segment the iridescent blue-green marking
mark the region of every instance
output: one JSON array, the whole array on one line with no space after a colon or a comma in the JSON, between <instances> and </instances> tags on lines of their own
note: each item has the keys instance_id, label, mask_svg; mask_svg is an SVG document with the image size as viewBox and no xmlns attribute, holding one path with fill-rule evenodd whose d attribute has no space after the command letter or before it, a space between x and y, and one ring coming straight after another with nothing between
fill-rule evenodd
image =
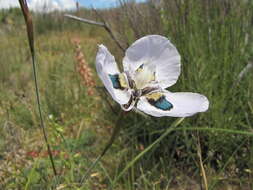
<instances>
[{"instance_id":1,"label":"iridescent blue-green marking","mask_svg":"<svg viewBox=\"0 0 253 190\"><path fill-rule=\"evenodd\" d=\"M119 77L119 75L118 74L114 74L114 75L109 74L109 76L112 82L113 86L113 88L117 89L121 89L122 88L120 84Z\"/></svg>"},{"instance_id":2,"label":"iridescent blue-green marking","mask_svg":"<svg viewBox=\"0 0 253 190\"><path fill-rule=\"evenodd\" d=\"M123 74L115 74L113 75L109 74L110 79L112 83L114 89L118 89L122 90L126 89L128 85L127 84L126 80Z\"/></svg>"},{"instance_id":3,"label":"iridescent blue-green marking","mask_svg":"<svg viewBox=\"0 0 253 190\"><path fill-rule=\"evenodd\" d=\"M172 103L171 103L166 99L164 95L162 95L158 98L147 97L148 102L153 106L164 111L168 111L172 109L173 107Z\"/></svg>"}]
</instances>

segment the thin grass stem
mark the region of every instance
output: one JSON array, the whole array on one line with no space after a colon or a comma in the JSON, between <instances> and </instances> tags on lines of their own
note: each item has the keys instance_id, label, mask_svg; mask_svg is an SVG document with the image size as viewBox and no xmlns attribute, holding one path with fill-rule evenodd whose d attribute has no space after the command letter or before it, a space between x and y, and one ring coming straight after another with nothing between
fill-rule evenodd
<instances>
[{"instance_id":1,"label":"thin grass stem","mask_svg":"<svg viewBox=\"0 0 253 190\"><path fill-rule=\"evenodd\" d=\"M118 117L115 127L113 131L113 133L109 141L106 145L102 152L96 159L88 169L87 169L80 182L80 186L81 185L87 181L89 177L89 175L92 170L102 158L104 156L111 146L119 133L121 128L120 122L122 119L123 115L123 111L121 110Z\"/></svg>"},{"instance_id":2,"label":"thin grass stem","mask_svg":"<svg viewBox=\"0 0 253 190\"><path fill-rule=\"evenodd\" d=\"M179 128L175 129L175 131L179 131L183 130L190 131L198 131L215 132L226 133L242 135L249 136L253 136L253 132L249 131L236 130L232 129L218 128L199 127L181 127L183 128ZM152 131L151 135L163 132L165 130L158 130L153 132Z\"/></svg>"},{"instance_id":3,"label":"thin grass stem","mask_svg":"<svg viewBox=\"0 0 253 190\"><path fill-rule=\"evenodd\" d=\"M160 143L164 138L174 130L175 130L175 128L181 124L184 119L185 118L180 118L176 120L160 137L150 145L141 152L130 162L127 165L114 180L113 183L113 185L120 179L127 170L131 167L142 157L156 145Z\"/></svg>"},{"instance_id":4,"label":"thin grass stem","mask_svg":"<svg viewBox=\"0 0 253 190\"><path fill-rule=\"evenodd\" d=\"M47 135L44 124L44 121L42 115L39 90L38 84L36 64L34 42L33 27L32 18L28 8L26 0L19 0L20 5L24 16L27 28L27 31L29 43L32 59L33 73L35 86L36 98L37 103L38 107L39 114L40 120L40 124L43 134L44 139L47 147L47 149L52 167L55 177L57 174L53 158L49 142L48 143Z\"/></svg>"},{"instance_id":5,"label":"thin grass stem","mask_svg":"<svg viewBox=\"0 0 253 190\"><path fill-rule=\"evenodd\" d=\"M202 154L200 142L199 134L197 134L197 154L199 158L199 162L202 175L205 187L205 190L208 190L208 184L207 177L204 166L202 156Z\"/></svg>"}]
</instances>

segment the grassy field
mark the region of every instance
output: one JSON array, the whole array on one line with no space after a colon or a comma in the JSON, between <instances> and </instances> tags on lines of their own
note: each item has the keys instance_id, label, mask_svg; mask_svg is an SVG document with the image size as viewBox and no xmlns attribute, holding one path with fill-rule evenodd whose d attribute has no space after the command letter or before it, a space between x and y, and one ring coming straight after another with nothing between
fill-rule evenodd
<instances>
[{"instance_id":1,"label":"grassy field","mask_svg":"<svg viewBox=\"0 0 253 190\"><path fill-rule=\"evenodd\" d=\"M198 92L207 96L210 102L210 107L208 111L183 120L181 124L159 143L133 163L138 154L159 138L172 124L177 119L145 117L135 112L126 113L118 122L120 108L104 91L95 71L95 58L98 44L102 43L106 45L120 64L124 55L104 29L65 19L61 13L41 14L34 14L36 56L43 115L58 175L54 175L39 125L31 60L24 21L20 9L0 10L0 189L66 189L101 190L105 189L128 190L198 190L202 189L219 190L253 190L253 95L252 70L239 77L241 71L252 61L253 55L252 31L253 27L253 4L249 1L236 0L232 1L206 1L196 0L184 1L164 1L162 8L149 4L143 4L138 7L134 4L123 5L117 9L101 11L102 17L107 20L124 48L140 37L149 34L161 34L169 38L177 47L182 57L182 72L176 85L170 88L172 92L183 91ZM108 152L93 170L88 181L80 187L79 182L85 172L95 158L100 154L110 137L116 124L122 126L120 134ZM83 17L97 19L90 10L82 10L76 14Z\"/></svg>"}]
</instances>

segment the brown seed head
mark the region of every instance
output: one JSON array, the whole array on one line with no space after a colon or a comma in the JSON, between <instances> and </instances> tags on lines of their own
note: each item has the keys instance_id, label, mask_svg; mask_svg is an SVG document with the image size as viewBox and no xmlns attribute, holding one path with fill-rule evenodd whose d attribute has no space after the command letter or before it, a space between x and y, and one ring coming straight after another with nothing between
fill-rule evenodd
<instances>
[{"instance_id":1,"label":"brown seed head","mask_svg":"<svg viewBox=\"0 0 253 190\"><path fill-rule=\"evenodd\" d=\"M81 50L80 40L79 39L75 39L71 41L75 44L76 47L75 52L76 53L75 57L78 64L77 65L77 71L80 75L81 76L83 85L87 87L87 91L88 95L94 95L95 89L94 91L95 83L95 82L93 78L93 74L91 69L87 63Z\"/></svg>"}]
</instances>

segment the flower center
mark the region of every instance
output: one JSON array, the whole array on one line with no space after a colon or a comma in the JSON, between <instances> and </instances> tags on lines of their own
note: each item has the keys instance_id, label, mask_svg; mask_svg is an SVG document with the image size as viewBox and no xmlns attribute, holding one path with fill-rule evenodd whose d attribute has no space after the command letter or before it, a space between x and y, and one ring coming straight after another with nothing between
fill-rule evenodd
<instances>
[{"instance_id":1,"label":"flower center","mask_svg":"<svg viewBox=\"0 0 253 190\"><path fill-rule=\"evenodd\" d=\"M134 82L135 82L137 90L138 89L142 89L148 86L150 82L154 81L155 79L155 70L156 69L152 68L152 65L148 63L144 63L146 64L142 64L136 71L133 77Z\"/></svg>"}]
</instances>

